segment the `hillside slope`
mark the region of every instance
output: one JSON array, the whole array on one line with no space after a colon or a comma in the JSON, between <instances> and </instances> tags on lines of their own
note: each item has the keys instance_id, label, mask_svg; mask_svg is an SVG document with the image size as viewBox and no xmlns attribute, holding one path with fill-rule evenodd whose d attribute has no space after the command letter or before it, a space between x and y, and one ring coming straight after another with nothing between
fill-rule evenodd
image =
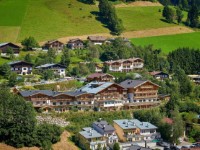
<instances>
[{"instance_id":1,"label":"hillside slope","mask_svg":"<svg viewBox=\"0 0 200 150\"><path fill-rule=\"evenodd\" d=\"M34 36L38 41L42 41L69 36L84 35L88 34L109 33L109 30L101 22L97 20L95 15L98 11L97 5L90 5L82 3L77 0L18 0L16 3L16 0L0 0L0 17L1 15L0 24L0 42L10 41L14 42L18 42L28 36ZM175 26L175 24L169 24L163 21L162 20L161 12L162 6L140 7L128 7L124 7L116 8L118 13L119 17L123 20L126 31L141 30L156 28L166 27L171 26Z\"/></svg>"}]
</instances>

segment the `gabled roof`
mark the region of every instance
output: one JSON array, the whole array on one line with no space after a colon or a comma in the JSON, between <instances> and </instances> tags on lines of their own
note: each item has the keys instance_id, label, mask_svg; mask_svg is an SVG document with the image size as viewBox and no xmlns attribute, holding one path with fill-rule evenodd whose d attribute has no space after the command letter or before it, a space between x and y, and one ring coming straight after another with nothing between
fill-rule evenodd
<instances>
[{"instance_id":1,"label":"gabled roof","mask_svg":"<svg viewBox=\"0 0 200 150\"><path fill-rule=\"evenodd\" d=\"M139 58L133 58L135 57L127 59L123 59L115 60L105 61L106 64L119 63L121 64L122 63L126 61L134 62L134 61L138 60L145 61L143 59Z\"/></svg>"},{"instance_id":2,"label":"gabled roof","mask_svg":"<svg viewBox=\"0 0 200 150\"><path fill-rule=\"evenodd\" d=\"M123 129L133 129L138 128L143 130L144 129L157 129L157 127L152 124L148 122L141 122L137 119L129 119L131 120L127 119L122 119L120 120L113 120L115 123Z\"/></svg>"},{"instance_id":3,"label":"gabled roof","mask_svg":"<svg viewBox=\"0 0 200 150\"><path fill-rule=\"evenodd\" d=\"M168 74L161 71L152 71L154 72L149 72L149 74L153 76L155 75L162 74L160 73L164 74Z\"/></svg>"},{"instance_id":4,"label":"gabled roof","mask_svg":"<svg viewBox=\"0 0 200 150\"><path fill-rule=\"evenodd\" d=\"M19 93L24 97L33 96L31 95L41 94L49 96L52 96L60 92L57 92L49 90L29 90L27 91L20 91Z\"/></svg>"},{"instance_id":5,"label":"gabled roof","mask_svg":"<svg viewBox=\"0 0 200 150\"><path fill-rule=\"evenodd\" d=\"M80 134L87 139L94 138L104 137L102 136L104 135L102 135L95 130L91 129L93 128L87 127L82 129L84 130L78 133Z\"/></svg>"},{"instance_id":6,"label":"gabled roof","mask_svg":"<svg viewBox=\"0 0 200 150\"><path fill-rule=\"evenodd\" d=\"M22 61L15 61L7 63L10 65L14 65L18 64L23 63L30 65L34 65L33 64L28 62Z\"/></svg>"},{"instance_id":7,"label":"gabled roof","mask_svg":"<svg viewBox=\"0 0 200 150\"><path fill-rule=\"evenodd\" d=\"M104 73L92 73L94 74L90 74L87 78L99 78L107 75L113 77L114 78L112 75Z\"/></svg>"},{"instance_id":8,"label":"gabled roof","mask_svg":"<svg viewBox=\"0 0 200 150\"><path fill-rule=\"evenodd\" d=\"M102 121L97 121L92 123L94 124L105 131L115 131L114 127L107 123L109 122L105 121L101 120Z\"/></svg>"},{"instance_id":9,"label":"gabled roof","mask_svg":"<svg viewBox=\"0 0 200 150\"><path fill-rule=\"evenodd\" d=\"M107 38L102 36L88 36L88 39L92 41L102 41L102 42L106 41Z\"/></svg>"},{"instance_id":10,"label":"gabled roof","mask_svg":"<svg viewBox=\"0 0 200 150\"><path fill-rule=\"evenodd\" d=\"M122 87L120 85L110 82L93 82L89 83L78 90L81 91L82 91L93 94L96 94L100 92L105 89L114 84L119 86Z\"/></svg>"},{"instance_id":11,"label":"gabled roof","mask_svg":"<svg viewBox=\"0 0 200 150\"><path fill-rule=\"evenodd\" d=\"M77 38L73 39L71 39L67 42L69 43L73 43L77 41L79 41L83 42L81 39Z\"/></svg>"},{"instance_id":12,"label":"gabled roof","mask_svg":"<svg viewBox=\"0 0 200 150\"><path fill-rule=\"evenodd\" d=\"M48 68L52 68L56 66L58 66L62 68L66 68L66 67L60 64L56 64L52 63L53 64L47 64L41 65L36 67L36 69L40 69L44 68L42 69Z\"/></svg>"},{"instance_id":13,"label":"gabled roof","mask_svg":"<svg viewBox=\"0 0 200 150\"><path fill-rule=\"evenodd\" d=\"M147 82L149 82L154 85L159 87L160 86L148 80L132 80L128 79L120 83L121 86L125 88L135 88Z\"/></svg>"},{"instance_id":14,"label":"gabled roof","mask_svg":"<svg viewBox=\"0 0 200 150\"><path fill-rule=\"evenodd\" d=\"M49 42L48 40L46 44L51 44L55 42L58 42L63 44L65 44L57 40L50 40Z\"/></svg>"},{"instance_id":15,"label":"gabled roof","mask_svg":"<svg viewBox=\"0 0 200 150\"><path fill-rule=\"evenodd\" d=\"M0 47L2 47L8 45L12 45L14 47L19 48L21 47L17 45L10 42L6 43L0 43Z\"/></svg>"}]
</instances>

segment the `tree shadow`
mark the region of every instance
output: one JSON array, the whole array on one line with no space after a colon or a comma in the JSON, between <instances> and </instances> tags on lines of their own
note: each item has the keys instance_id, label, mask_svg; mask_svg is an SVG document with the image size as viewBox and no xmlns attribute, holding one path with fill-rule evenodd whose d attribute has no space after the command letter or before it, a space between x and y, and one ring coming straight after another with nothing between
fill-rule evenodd
<instances>
[{"instance_id":1,"label":"tree shadow","mask_svg":"<svg viewBox=\"0 0 200 150\"><path fill-rule=\"evenodd\" d=\"M107 20L106 20L101 17L99 12L97 11L92 11L90 12L94 17L95 15L95 19L100 22L102 23L103 27L105 27L109 29L108 23Z\"/></svg>"},{"instance_id":2,"label":"tree shadow","mask_svg":"<svg viewBox=\"0 0 200 150\"><path fill-rule=\"evenodd\" d=\"M163 22L168 23L170 22L166 22L168 21L164 19L159 19Z\"/></svg>"},{"instance_id":3,"label":"tree shadow","mask_svg":"<svg viewBox=\"0 0 200 150\"><path fill-rule=\"evenodd\" d=\"M89 0L78 0L76 1L86 4L93 5L95 4L91 4L90 2L87 1Z\"/></svg>"}]
</instances>

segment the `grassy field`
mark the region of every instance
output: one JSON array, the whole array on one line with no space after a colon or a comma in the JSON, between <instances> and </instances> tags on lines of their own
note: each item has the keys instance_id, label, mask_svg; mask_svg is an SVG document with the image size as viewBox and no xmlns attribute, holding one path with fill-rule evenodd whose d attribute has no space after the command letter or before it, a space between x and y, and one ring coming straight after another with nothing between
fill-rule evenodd
<instances>
[{"instance_id":1,"label":"grassy field","mask_svg":"<svg viewBox=\"0 0 200 150\"><path fill-rule=\"evenodd\" d=\"M161 48L163 52L167 54L168 53L180 47L186 47L195 48L199 48L200 50L200 41L199 43L200 36L200 32L195 32L193 33L179 34L175 35L157 36L153 37L137 38L131 39L132 43L136 45L139 45L144 46L152 44L154 47L155 48Z\"/></svg>"},{"instance_id":2,"label":"grassy field","mask_svg":"<svg viewBox=\"0 0 200 150\"><path fill-rule=\"evenodd\" d=\"M33 36L39 41L49 40L66 36L72 36L89 34L100 33L109 33L109 30L97 20L95 15L91 12L97 12L99 8L95 5L89 5L82 3L77 0L17 0L17 2L14 0L0 0L0 32L4 34L0 36L0 42L10 41L15 42L19 42L23 39L28 36ZM173 26L172 24L169 24L162 21L161 12L158 11L163 7L156 6L154 7L137 7L117 8L117 12L120 18L123 20L126 31L140 30L154 28Z\"/></svg>"}]
</instances>

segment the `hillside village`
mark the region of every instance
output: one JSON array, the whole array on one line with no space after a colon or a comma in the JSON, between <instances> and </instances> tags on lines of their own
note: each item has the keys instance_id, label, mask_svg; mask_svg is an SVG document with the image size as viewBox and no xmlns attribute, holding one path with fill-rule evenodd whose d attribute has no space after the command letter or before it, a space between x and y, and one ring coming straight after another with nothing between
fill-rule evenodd
<instances>
[{"instance_id":1,"label":"hillside village","mask_svg":"<svg viewBox=\"0 0 200 150\"><path fill-rule=\"evenodd\" d=\"M23 149L35 148L47 150L53 149L58 150L176 150L200 150L200 48L198 38L200 23L199 19L200 9L200 2L193 0L177 1L173 0L137 1L81 0L43 2L39 0L37 4L33 1L21 0L16 6L24 16L24 18L17 16L15 21L8 22L8 20L0 20L0 57L0 148L8 149L7 145ZM14 25L21 28L15 36L7 29ZM7 8L16 5L2 0L0 6L4 10L3 3ZM49 14L49 21L43 13L43 22L39 13L43 12ZM38 14L34 16L29 9L37 8ZM15 16L11 10L9 14L11 19ZM35 21L37 27L30 22L39 17ZM154 43L147 43L153 39ZM68 26L66 30L64 25Z\"/></svg>"}]
</instances>

